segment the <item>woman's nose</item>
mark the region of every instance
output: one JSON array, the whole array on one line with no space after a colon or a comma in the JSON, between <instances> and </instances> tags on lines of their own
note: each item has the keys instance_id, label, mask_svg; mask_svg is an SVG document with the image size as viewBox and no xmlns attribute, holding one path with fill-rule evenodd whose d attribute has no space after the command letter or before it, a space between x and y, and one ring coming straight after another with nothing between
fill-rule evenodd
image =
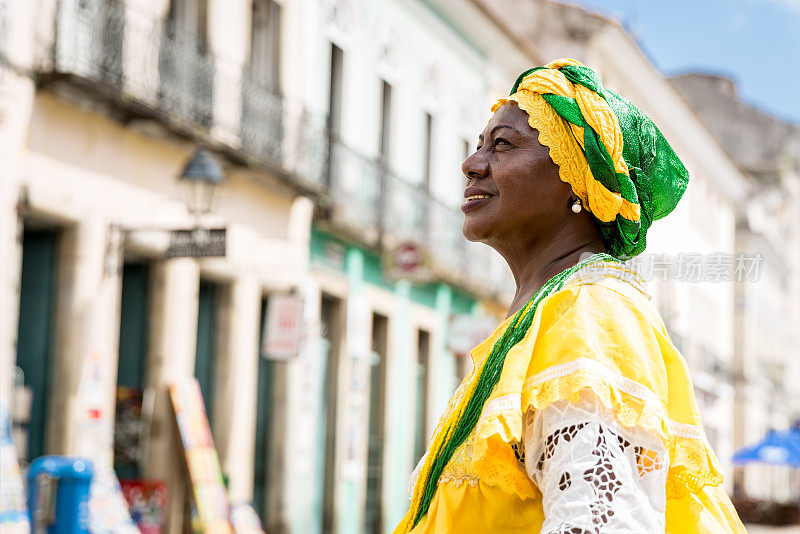
<instances>
[{"instance_id":1,"label":"woman's nose","mask_svg":"<svg viewBox=\"0 0 800 534\"><path fill-rule=\"evenodd\" d=\"M462 166L462 172L467 179L480 179L486 177L488 173L488 163L483 155L482 155L479 150L474 152L463 161Z\"/></svg>"}]
</instances>

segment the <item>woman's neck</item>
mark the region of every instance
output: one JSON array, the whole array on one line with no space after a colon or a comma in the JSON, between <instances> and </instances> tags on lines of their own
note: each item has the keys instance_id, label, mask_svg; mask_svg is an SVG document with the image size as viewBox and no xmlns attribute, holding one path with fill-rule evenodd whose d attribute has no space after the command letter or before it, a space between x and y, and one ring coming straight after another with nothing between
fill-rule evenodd
<instances>
[{"instance_id":1,"label":"woman's neck","mask_svg":"<svg viewBox=\"0 0 800 534\"><path fill-rule=\"evenodd\" d=\"M509 258L504 254L515 278L516 284L516 292L509 309L507 317L511 316L524 306L543 285L551 278L564 270L577 264L584 254L592 254L605 251L603 244L595 239L582 240L569 243L565 241L555 241L538 250L534 247L516 258Z\"/></svg>"}]
</instances>

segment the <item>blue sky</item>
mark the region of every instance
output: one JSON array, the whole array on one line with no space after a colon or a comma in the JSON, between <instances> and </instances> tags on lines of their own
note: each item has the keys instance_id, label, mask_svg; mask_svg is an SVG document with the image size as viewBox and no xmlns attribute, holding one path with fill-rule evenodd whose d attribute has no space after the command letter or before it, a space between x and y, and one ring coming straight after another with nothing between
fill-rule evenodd
<instances>
[{"instance_id":1,"label":"blue sky","mask_svg":"<svg viewBox=\"0 0 800 534\"><path fill-rule=\"evenodd\" d=\"M566 0L570 3L582 5L593 11L613 16L624 23L659 69L667 76L693 70L725 75L735 80L741 98L759 108L780 118L800 124L800 0Z\"/></svg>"}]
</instances>

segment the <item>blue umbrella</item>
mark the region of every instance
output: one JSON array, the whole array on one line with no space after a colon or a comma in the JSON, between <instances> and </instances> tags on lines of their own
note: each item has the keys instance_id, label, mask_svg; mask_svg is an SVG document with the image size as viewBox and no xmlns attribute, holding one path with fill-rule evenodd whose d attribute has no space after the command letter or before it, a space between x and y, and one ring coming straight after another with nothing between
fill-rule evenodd
<instances>
[{"instance_id":1,"label":"blue umbrella","mask_svg":"<svg viewBox=\"0 0 800 534\"><path fill-rule=\"evenodd\" d=\"M776 465L785 465L796 468L800 468L800 428L791 428L787 430L770 430L760 442L740 449L733 454L733 462L737 464L743 464L751 462L758 462Z\"/></svg>"}]
</instances>

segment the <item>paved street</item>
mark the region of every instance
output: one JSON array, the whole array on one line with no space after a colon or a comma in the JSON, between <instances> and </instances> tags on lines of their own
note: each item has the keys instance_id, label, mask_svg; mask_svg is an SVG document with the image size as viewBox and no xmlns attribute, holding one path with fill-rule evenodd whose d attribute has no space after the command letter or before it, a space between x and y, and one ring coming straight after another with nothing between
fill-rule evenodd
<instances>
[{"instance_id":1,"label":"paved street","mask_svg":"<svg viewBox=\"0 0 800 534\"><path fill-rule=\"evenodd\" d=\"M748 524L746 527L749 534L800 534L800 525L796 525L781 527Z\"/></svg>"}]
</instances>

